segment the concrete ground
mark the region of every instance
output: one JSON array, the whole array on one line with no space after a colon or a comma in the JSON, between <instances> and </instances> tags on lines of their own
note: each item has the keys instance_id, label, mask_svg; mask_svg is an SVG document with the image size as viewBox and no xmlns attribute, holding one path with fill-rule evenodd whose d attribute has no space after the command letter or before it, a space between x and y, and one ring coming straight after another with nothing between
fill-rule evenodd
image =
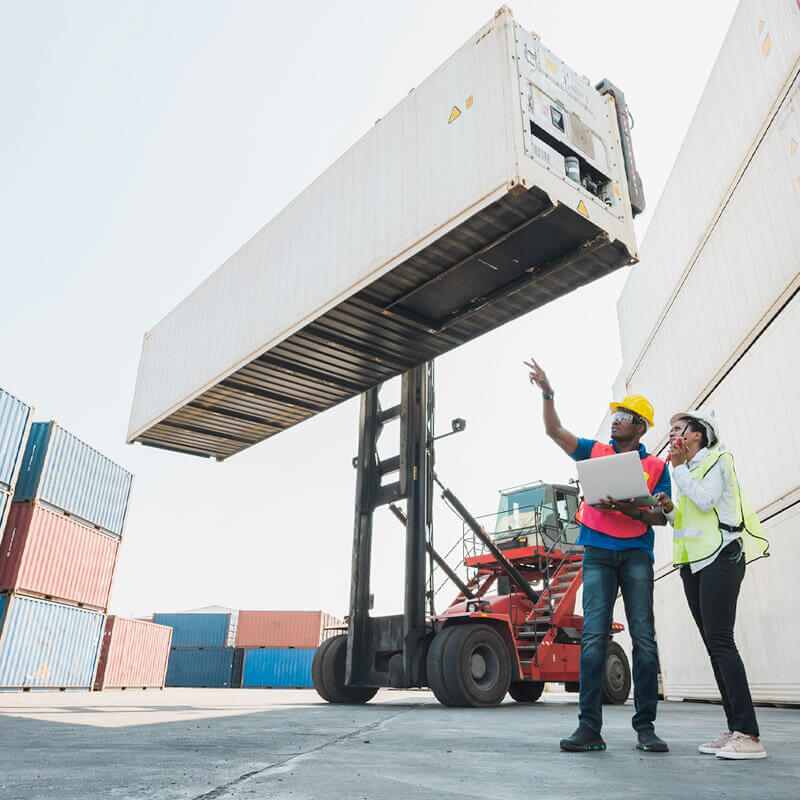
<instances>
[{"instance_id":1,"label":"concrete ground","mask_svg":"<svg viewBox=\"0 0 800 800\"><path fill-rule=\"evenodd\" d=\"M450 709L440 706L428 692L381 691L369 705L358 707L332 706L320 701L314 691L169 689L160 691L0 694L0 799L5 800L96 800L100 798L200 800L251 798L323 798L333 800L453 799L570 798L636 799L741 798L800 798L800 762L797 749L800 710L760 708L758 714L769 759L752 762L727 762L697 753L696 745L723 728L720 706L683 703L660 703L658 731L671 743L671 754L642 754L633 749L632 706L607 707L604 733L609 749L606 753L568 754L559 752L556 740L574 730L577 708L574 695L547 695L532 708L509 702L489 710Z\"/></svg>"}]
</instances>

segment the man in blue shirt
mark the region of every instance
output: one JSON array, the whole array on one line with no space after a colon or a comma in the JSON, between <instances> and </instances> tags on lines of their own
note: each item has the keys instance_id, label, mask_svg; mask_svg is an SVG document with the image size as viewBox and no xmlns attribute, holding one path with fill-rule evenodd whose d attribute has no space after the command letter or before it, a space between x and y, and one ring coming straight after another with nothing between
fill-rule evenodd
<instances>
[{"instance_id":1,"label":"man in blue shirt","mask_svg":"<svg viewBox=\"0 0 800 800\"><path fill-rule=\"evenodd\" d=\"M621 590L633 646L633 669L635 714L632 723L637 733L637 748L649 752L668 752L668 745L654 733L658 694L658 660L653 617L653 565L654 525L665 525L666 518L660 509L641 509L631 502L608 499L598 508L589 509L582 515L579 542L585 547L582 564L584 622L582 635L580 665L580 703L579 726L573 734L559 743L562 750L576 752L606 749L601 735L603 686L607 650L617 592ZM612 439L608 446L591 439L578 438L563 427L555 409L553 388L544 372L533 359L525 364L530 368L530 382L542 391L544 424L547 435L576 461L612 453L639 451L652 493L663 492L669 497L671 490L669 475L662 462L650 455L639 441L653 421L653 408L645 398L632 395L619 404L613 404Z\"/></svg>"}]
</instances>

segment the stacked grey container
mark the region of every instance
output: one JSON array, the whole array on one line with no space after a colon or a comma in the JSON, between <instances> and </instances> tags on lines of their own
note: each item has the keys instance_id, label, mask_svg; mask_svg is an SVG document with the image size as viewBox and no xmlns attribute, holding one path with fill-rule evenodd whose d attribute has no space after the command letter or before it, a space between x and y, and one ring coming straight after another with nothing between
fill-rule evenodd
<instances>
[{"instance_id":1,"label":"stacked grey container","mask_svg":"<svg viewBox=\"0 0 800 800\"><path fill-rule=\"evenodd\" d=\"M106 612L81 607L81 604L11 593L0 598L0 689L92 689ZM116 464L53 422L32 424L18 471L14 503L36 503L66 518L72 518L113 538L120 539L123 533L133 476ZM4 547L0 557L8 555Z\"/></svg>"},{"instance_id":2,"label":"stacked grey container","mask_svg":"<svg viewBox=\"0 0 800 800\"><path fill-rule=\"evenodd\" d=\"M34 409L0 388L0 536L1 538L10 508L26 442L28 437Z\"/></svg>"}]
</instances>

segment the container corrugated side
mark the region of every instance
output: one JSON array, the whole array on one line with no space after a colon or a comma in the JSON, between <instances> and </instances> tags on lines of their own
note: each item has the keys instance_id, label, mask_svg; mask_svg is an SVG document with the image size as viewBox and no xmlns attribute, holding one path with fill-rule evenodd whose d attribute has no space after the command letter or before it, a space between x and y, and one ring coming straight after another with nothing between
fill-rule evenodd
<instances>
[{"instance_id":1,"label":"container corrugated side","mask_svg":"<svg viewBox=\"0 0 800 800\"><path fill-rule=\"evenodd\" d=\"M15 595L6 600L8 605L0 634L0 688L46 688L91 689L96 666L104 620L104 613L45 600Z\"/></svg>"},{"instance_id":2,"label":"container corrugated side","mask_svg":"<svg viewBox=\"0 0 800 800\"><path fill-rule=\"evenodd\" d=\"M42 596L46 599L63 600L102 610L107 608L120 545L120 540L38 504L14 502L0 546L0 591L15 591Z\"/></svg>"},{"instance_id":3,"label":"container corrugated side","mask_svg":"<svg viewBox=\"0 0 800 800\"><path fill-rule=\"evenodd\" d=\"M234 648L171 648L165 686L172 687L226 688L231 686L234 657Z\"/></svg>"},{"instance_id":4,"label":"container corrugated side","mask_svg":"<svg viewBox=\"0 0 800 800\"><path fill-rule=\"evenodd\" d=\"M99 690L106 688L163 688L169 659L172 628L139 620L109 615L106 621L94 689Z\"/></svg>"},{"instance_id":5,"label":"container corrugated side","mask_svg":"<svg viewBox=\"0 0 800 800\"><path fill-rule=\"evenodd\" d=\"M316 650L303 648L290 649L282 648L247 649L244 656L243 687L287 688L311 688L313 684L311 678L311 666Z\"/></svg>"},{"instance_id":6,"label":"container corrugated side","mask_svg":"<svg viewBox=\"0 0 800 800\"><path fill-rule=\"evenodd\" d=\"M33 412L33 408L0 388L0 490L12 492L20 464L31 422Z\"/></svg>"},{"instance_id":7,"label":"container corrugated side","mask_svg":"<svg viewBox=\"0 0 800 800\"><path fill-rule=\"evenodd\" d=\"M20 501L38 499L56 509L77 517L88 524L96 526L114 535L122 536L133 479L133 475L53 422L33 423L24 456L14 499Z\"/></svg>"},{"instance_id":8,"label":"container corrugated side","mask_svg":"<svg viewBox=\"0 0 800 800\"><path fill-rule=\"evenodd\" d=\"M736 12L642 244L640 264L632 270L618 303L624 364L630 366L638 356L686 269L690 269L695 252L724 206L763 131L763 127L785 95L800 66L800 12L795 3L776 0L742 0ZM782 215L774 198L766 197L766 207Z\"/></svg>"},{"instance_id":9,"label":"container corrugated side","mask_svg":"<svg viewBox=\"0 0 800 800\"><path fill-rule=\"evenodd\" d=\"M515 23L504 8L171 312L145 335L128 431L127 441L223 459L531 310L635 260L637 250L612 98L603 96ZM544 110L546 95L577 123L584 123L597 135L582 144L587 159L602 159L621 199L612 191L605 202L565 176L562 156L542 141L532 150L530 109ZM562 147L580 147L573 135L568 145L549 112L546 124Z\"/></svg>"},{"instance_id":10,"label":"container corrugated side","mask_svg":"<svg viewBox=\"0 0 800 800\"><path fill-rule=\"evenodd\" d=\"M797 577L800 572L800 549L797 545L797 534L800 529L800 506L793 506L764 524L774 555L748 565L738 600L735 637L738 649L746 668L751 694L756 702L800 702L800 679L797 668L800 657L800 639L787 631L787 613L791 615L798 602ZM687 607L679 574L674 573L655 583L654 604L656 628L665 699L720 699L706 650Z\"/></svg>"},{"instance_id":11,"label":"container corrugated side","mask_svg":"<svg viewBox=\"0 0 800 800\"><path fill-rule=\"evenodd\" d=\"M266 610L241 610L239 616L235 646L245 648L286 648L290 647L305 648L316 648L327 635L323 629L338 622L332 615L320 611Z\"/></svg>"},{"instance_id":12,"label":"container corrugated side","mask_svg":"<svg viewBox=\"0 0 800 800\"><path fill-rule=\"evenodd\" d=\"M800 287L800 188L797 181L800 174L799 151L792 155L791 141L800 142L800 77L793 86L793 100L783 105L677 295L654 337L628 376L628 390L651 397L654 387L659 387L657 413L662 433L671 409L686 405L692 407L714 386L739 351L776 313L789 296ZM676 358L680 360L680 369L664 369Z\"/></svg>"},{"instance_id":13,"label":"container corrugated side","mask_svg":"<svg viewBox=\"0 0 800 800\"><path fill-rule=\"evenodd\" d=\"M800 498L800 426L794 423L792 415L800 395L800 300L799 294L761 335L710 396L702 408L714 411L718 420L723 445L733 453L740 484L758 510L779 504L775 510ZM656 532L656 568L671 564L671 540ZM652 397L656 406L670 390L666 374Z\"/></svg>"},{"instance_id":14,"label":"container corrugated side","mask_svg":"<svg viewBox=\"0 0 800 800\"><path fill-rule=\"evenodd\" d=\"M157 613L153 615L153 623L167 626L173 629L172 642L172 647L195 647L224 648L229 644L230 614L214 613Z\"/></svg>"}]
</instances>

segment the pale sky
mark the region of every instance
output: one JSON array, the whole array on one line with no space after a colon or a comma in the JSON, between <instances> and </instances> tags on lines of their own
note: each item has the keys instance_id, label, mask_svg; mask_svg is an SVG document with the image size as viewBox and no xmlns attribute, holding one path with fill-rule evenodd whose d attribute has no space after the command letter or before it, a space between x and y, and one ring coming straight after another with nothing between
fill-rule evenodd
<instances>
[{"instance_id":1,"label":"pale sky","mask_svg":"<svg viewBox=\"0 0 800 800\"><path fill-rule=\"evenodd\" d=\"M124 444L142 335L487 21L498 3L469 0L386 2L94 2L0 2L0 299L0 386L37 407L36 419L53 419L133 472L137 476L112 597L112 612L131 616L219 603L239 608L320 608L341 615L347 612L352 537L358 402L357 398L222 463ZM578 435L594 435L621 363L615 304L628 270L623 270L436 360L438 433L456 416L467 418L467 430L439 444L436 470L477 516L496 510L498 489L536 480L566 482L574 473L573 463L543 436L539 394L529 386L522 360L533 353L552 377L563 422ZM649 208L636 222L640 243L736 6L734 0L662 3L564 0L558 3L518 2L512 5L517 22L537 32L550 49L593 82L607 76L624 90L635 119L634 144ZM402 610L403 531L385 508L376 515L373 580L377 614ZM437 546L447 551L461 525L439 501L435 521Z\"/></svg>"}]
</instances>

